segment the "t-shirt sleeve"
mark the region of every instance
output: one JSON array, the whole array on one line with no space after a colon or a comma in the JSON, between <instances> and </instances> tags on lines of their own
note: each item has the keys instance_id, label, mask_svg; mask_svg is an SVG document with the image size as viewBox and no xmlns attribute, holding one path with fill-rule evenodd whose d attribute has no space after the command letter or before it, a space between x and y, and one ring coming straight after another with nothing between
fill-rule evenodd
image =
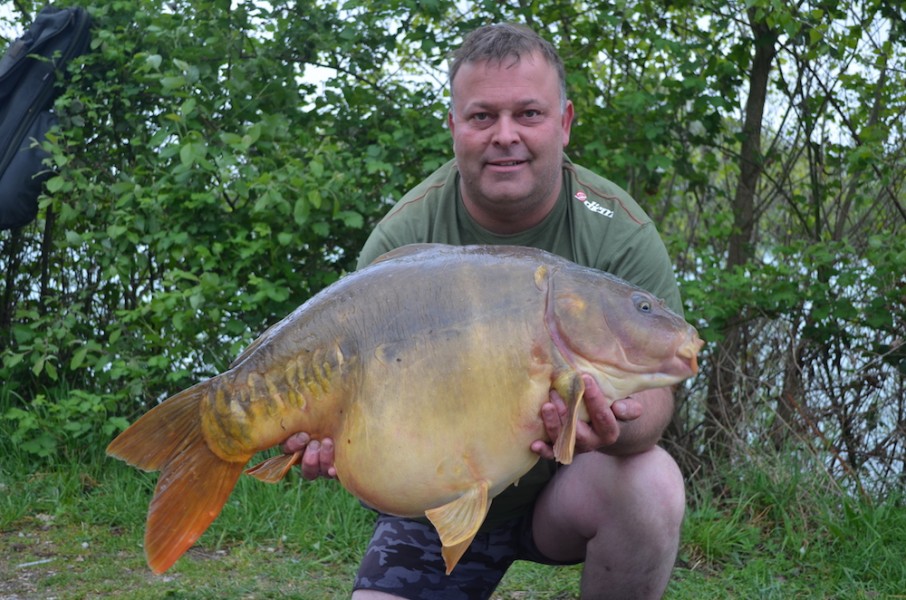
<instances>
[{"instance_id":1,"label":"t-shirt sleeve","mask_svg":"<svg viewBox=\"0 0 906 600\"><path fill-rule=\"evenodd\" d=\"M393 239L389 233L379 225L374 228L366 241L359 255L356 268L361 269L367 266L383 254L399 247L416 241L400 241Z\"/></svg>"},{"instance_id":2,"label":"t-shirt sleeve","mask_svg":"<svg viewBox=\"0 0 906 600\"><path fill-rule=\"evenodd\" d=\"M384 253L409 244L437 241L454 243L437 229L455 229L455 214L449 215L441 208L444 199L455 193L455 161L451 160L437 170L403 197L374 228L362 248L357 263L357 270L367 266Z\"/></svg>"},{"instance_id":3,"label":"t-shirt sleeve","mask_svg":"<svg viewBox=\"0 0 906 600\"><path fill-rule=\"evenodd\" d=\"M404 201L393 208L390 213L376 225L363 246L357 262L357 270L367 266L373 262L383 254L397 248L411 244L436 241L435 236L432 236L433 222L435 218L423 203L414 203L408 204Z\"/></svg>"},{"instance_id":4,"label":"t-shirt sleeve","mask_svg":"<svg viewBox=\"0 0 906 600\"><path fill-rule=\"evenodd\" d=\"M681 316L684 314L682 302L673 267L665 246L654 225L649 223L637 230L618 257L610 257L608 271L647 290L665 302L669 308Z\"/></svg>"}]
</instances>

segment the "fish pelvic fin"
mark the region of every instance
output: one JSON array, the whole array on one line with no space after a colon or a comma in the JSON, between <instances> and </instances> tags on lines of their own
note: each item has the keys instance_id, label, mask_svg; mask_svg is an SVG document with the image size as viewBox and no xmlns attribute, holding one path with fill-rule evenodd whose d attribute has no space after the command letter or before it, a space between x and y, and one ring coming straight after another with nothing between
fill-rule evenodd
<instances>
[{"instance_id":1,"label":"fish pelvic fin","mask_svg":"<svg viewBox=\"0 0 906 600\"><path fill-rule=\"evenodd\" d=\"M283 479L290 470L293 465L301 463L303 452L299 451L294 453L280 455L269 458L255 466L245 471L245 473L267 483L276 483Z\"/></svg>"},{"instance_id":2,"label":"fish pelvic fin","mask_svg":"<svg viewBox=\"0 0 906 600\"><path fill-rule=\"evenodd\" d=\"M582 405L585 389L584 381L580 373L572 371L555 378L554 387L566 404L567 408L567 413L564 426L553 446L553 450L556 460L562 464L570 464L574 456L579 409Z\"/></svg>"},{"instance_id":3,"label":"fish pelvic fin","mask_svg":"<svg viewBox=\"0 0 906 600\"><path fill-rule=\"evenodd\" d=\"M442 544L442 554L446 567L446 575L450 574L473 540L485 518L490 506L488 481L480 481L466 491L463 495L449 503L439 507L427 510L425 514L437 530Z\"/></svg>"},{"instance_id":4,"label":"fish pelvic fin","mask_svg":"<svg viewBox=\"0 0 906 600\"><path fill-rule=\"evenodd\" d=\"M106 453L146 471L161 471L148 511L145 535L145 551L148 564L156 574L164 573L197 540L219 514L249 458L242 462L227 462L210 450L202 433L199 403L207 392L206 384L202 383L177 394L148 412L110 443Z\"/></svg>"}]
</instances>

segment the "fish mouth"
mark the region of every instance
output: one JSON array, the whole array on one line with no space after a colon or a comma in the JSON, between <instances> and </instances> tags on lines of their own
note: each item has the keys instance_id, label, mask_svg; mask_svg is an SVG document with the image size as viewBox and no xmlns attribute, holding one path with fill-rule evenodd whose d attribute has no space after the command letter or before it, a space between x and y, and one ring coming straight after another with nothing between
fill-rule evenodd
<instances>
[{"instance_id":1,"label":"fish mouth","mask_svg":"<svg viewBox=\"0 0 906 600\"><path fill-rule=\"evenodd\" d=\"M693 375L697 374L699 369L697 357L698 353L704 345L704 341L698 336L697 332L692 331L689 339L677 350L677 356L687 360L690 368Z\"/></svg>"}]
</instances>

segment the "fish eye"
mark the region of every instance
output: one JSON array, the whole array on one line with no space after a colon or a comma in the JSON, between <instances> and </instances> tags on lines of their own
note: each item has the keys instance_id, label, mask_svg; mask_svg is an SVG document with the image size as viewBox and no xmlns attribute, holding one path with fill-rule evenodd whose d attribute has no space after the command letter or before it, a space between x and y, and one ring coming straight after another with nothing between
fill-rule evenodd
<instances>
[{"instance_id":1,"label":"fish eye","mask_svg":"<svg viewBox=\"0 0 906 600\"><path fill-rule=\"evenodd\" d=\"M647 298L639 294L634 297L635 304L637 309L641 312L647 314L652 312L653 306L652 302Z\"/></svg>"}]
</instances>

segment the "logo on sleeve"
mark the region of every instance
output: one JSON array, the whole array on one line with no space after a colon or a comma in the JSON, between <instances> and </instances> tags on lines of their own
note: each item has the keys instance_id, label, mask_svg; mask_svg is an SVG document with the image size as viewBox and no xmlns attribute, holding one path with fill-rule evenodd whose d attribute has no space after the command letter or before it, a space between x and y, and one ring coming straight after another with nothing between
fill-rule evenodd
<instances>
[{"instance_id":1,"label":"logo on sleeve","mask_svg":"<svg viewBox=\"0 0 906 600\"><path fill-rule=\"evenodd\" d=\"M594 201L589 201L586 193L582 191L578 191L574 197L581 202L589 210L609 218L613 218L614 214L613 210L607 208Z\"/></svg>"}]
</instances>

